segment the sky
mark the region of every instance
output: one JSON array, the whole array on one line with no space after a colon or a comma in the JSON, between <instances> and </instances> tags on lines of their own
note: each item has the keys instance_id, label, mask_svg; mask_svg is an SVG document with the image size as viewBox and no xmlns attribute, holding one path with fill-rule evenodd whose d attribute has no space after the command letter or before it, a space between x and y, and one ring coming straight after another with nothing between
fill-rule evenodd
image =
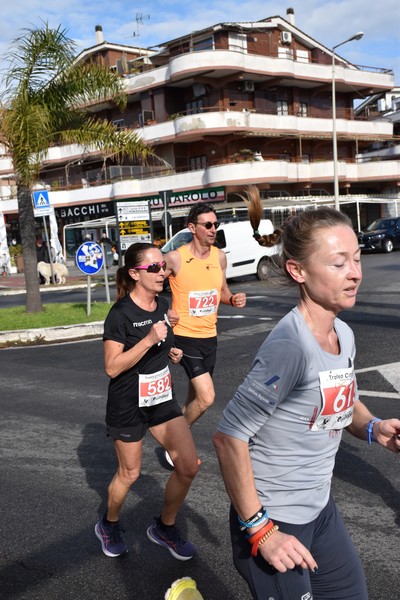
<instances>
[{"instance_id":1,"label":"sky","mask_svg":"<svg viewBox=\"0 0 400 600\"><path fill-rule=\"evenodd\" d=\"M286 17L286 10L290 7L294 9L296 27L330 49L360 31L365 32L362 40L350 42L337 50L340 55L357 65L393 69L395 76L395 85L400 87L400 0L287 0L287 2L252 0L248 1L222 0L192 0L188 2L173 0L133 1L97 0L54 0L45 3L41 0L18 0L9 2L3 0L0 12L0 59L14 39L22 35L24 29L36 28L44 21L54 28L61 26L77 44L77 53L96 44L95 25L102 25L105 40L112 43L144 47L157 46L172 39L209 26L224 22L254 21L274 16Z\"/></svg>"}]
</instances>

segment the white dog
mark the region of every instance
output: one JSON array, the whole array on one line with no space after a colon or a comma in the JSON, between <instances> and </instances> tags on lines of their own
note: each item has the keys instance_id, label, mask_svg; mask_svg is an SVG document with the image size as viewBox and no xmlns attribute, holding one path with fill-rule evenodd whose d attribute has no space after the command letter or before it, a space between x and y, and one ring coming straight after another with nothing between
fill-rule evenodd
<instances>
[{"instance_id":1,"label":"white dog","mask_svg":"<svg viewBox=\"0 0 400 600\"><path fill-rule=\"evenodd\" d=\"M53 263L53 270L57 285L58 284L65 284L68 276L68 270L65 264L59 263ZM45 280L45 285L49 285L51 277L51 264L41 261L37 264L38 275L42 276Z\"/></svg>"}]
</instances>

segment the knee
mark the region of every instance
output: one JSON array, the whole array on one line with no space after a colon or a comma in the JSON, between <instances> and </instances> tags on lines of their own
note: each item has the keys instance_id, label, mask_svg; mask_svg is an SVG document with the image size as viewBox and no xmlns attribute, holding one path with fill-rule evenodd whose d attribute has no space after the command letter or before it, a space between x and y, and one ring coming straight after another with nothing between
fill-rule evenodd
<instances>
[{"instance_id":1,"label":"knee","mask_svg":"<svg viewBox=\"0 0 400 600\"><path fill-rule=\"evenodd\" d=\"M180 461L179 458L174 463L175 472L176 472L178 476L188 480L191 482L196 476L199 470L198 460L196 455L190 462L186 461Z\"/></svg>"},{"instance_id":2,"label":"knee","mask_svg":"<svg viewBox=\"0 0 400 600\"><path fill-rule=\"evenodd\" d=\"M140 473L140 469L137 467L131 468L123 467L119 467L118 471L118 475L121 481L126 485L130 487L131 486L135 483L138 478Z\"/></svg>"},{"instance_id":3,"label":"knee","mask_svg":"<svg viewBox=\"0 0 400 600\"><path fill-rule=\"evenodd\" d=\"M211 389L199 395L197 399L200 406L203 412L210 408L214 402L215 398L215 393L213 389Z\"/></svg>"}]
</instances>

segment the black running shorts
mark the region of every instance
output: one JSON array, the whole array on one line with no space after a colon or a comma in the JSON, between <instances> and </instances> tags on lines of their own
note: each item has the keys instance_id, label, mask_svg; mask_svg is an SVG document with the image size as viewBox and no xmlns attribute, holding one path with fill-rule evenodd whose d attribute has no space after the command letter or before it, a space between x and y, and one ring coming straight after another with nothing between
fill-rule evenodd
<instances>
[{"instance_id":1,"label":"black running shorts","mask_svg":"<svg viewBox=\"0 0 400 600\"><path fill-rule=\"evenodd\" d=\"M205 373L209 373L212 377L216 360L217 348L217 337L207 338L194 338L176 335L174 345L183 351L183 356L180 362L190 380Z\"/></svg>"},{"instance_id":2,"label":"black running shorts","mask_svg":"<svg viewBox=\"0 0 400 600\"><path fill-rule=\"evenodd\" d=\"M126 442L136 442L141 440L144 436L149 428L159 425L177 417L182 416L182 411L177 401L174 399L154 406L142 409L138 406L133 410L132 425L125 427L115 427L107 424L107 435L111 437L115 440L120 440Z\"/></svg>"}]
</instances>

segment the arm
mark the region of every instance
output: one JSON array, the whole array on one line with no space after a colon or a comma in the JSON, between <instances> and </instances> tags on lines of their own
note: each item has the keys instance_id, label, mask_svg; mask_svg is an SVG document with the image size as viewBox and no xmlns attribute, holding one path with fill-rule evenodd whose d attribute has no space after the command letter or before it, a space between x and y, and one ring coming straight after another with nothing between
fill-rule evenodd
<instances>
[{"instance_id":1,"label":"arm","mask_svg":"<svg viewBox=\"0 0 400 600\"><path fill-rule=\"evenodd\" d=\"M148 334L130 349L124 352L124 344L111 340L105 340L104 345L104 360L106 373L110 378L114 378L134 366L147 352L150 348L162 340L166 338L168 331L165 321L160 321L153 324Z\"/></svg>"},{"instance_id":2,"label":"arm","mask_svg":"<svg viewBox=\"0 0 400 600\"><path fill-rule=\"evenodd\" d=\"M236 511L242 520L247 520L260 509L261 503L256 490L249 452L248 443L218 431L214 434L213 439L226 489ZM317 570L317 564L306 547L293 536L277 531L260 546L258 551L267 562L282 573L298 565L306 569ZM247 529L248 534L255 533L262 525Z\"/></svg>"},{"instance_id":3,"label":"arm","mask_svg":"<svg viewBox=\"0 0 400 600\"><path fill-rule=\"evenodd\" d=\"M400 452L400 419L389 419L375 422L372 427L372 432L373 440L390 450L396 452ZM360 400L355 403L352 423L346 428L352 435L362 440L367 440L368 436L367 431L368 424L375 417Z\"/></svg>"},{"instance_id":4,"label":"arm","mask_svg":"<svg viewBox=\"0 0 400 600\"><path fill-rule=\"evenodd\" d=\"M238 293L232 294L232 293L228 286L226 278L226 272L227 262L225 253L219 249L219 260L223 275L223 279L221 291L220 298L221 303L226 304L230 304L235 307L239 308L243 308L246 304L246 293Z\"/></svg>"},{"instance_id":5,"label":"arm","mask_svg":"<svg viewBox=\"0 0 400 600\"><path fill-rule=\"evenodd\" d=\"M177 250L173 250L164 255L164 258L167 264L165 273L165 277L169 277L171 275L176 276L180 269L181 265L181 258L179 253Z\"/></svg>"}]
</instances>

